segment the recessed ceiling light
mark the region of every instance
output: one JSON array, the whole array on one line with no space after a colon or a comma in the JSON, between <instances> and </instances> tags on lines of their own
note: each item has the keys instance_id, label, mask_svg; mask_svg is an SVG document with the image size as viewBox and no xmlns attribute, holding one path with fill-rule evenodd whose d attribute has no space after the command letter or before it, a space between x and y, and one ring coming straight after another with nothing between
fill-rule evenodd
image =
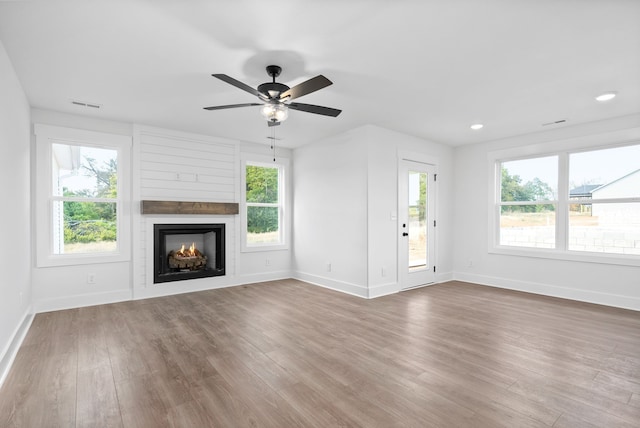
<instances>
[{"instance_id":1,"label":"recessed ceiling light","mask_svg":"<svg viewBox=\"0 0 640 428\"><path fill-rule=\"evenodd\" d=\"M617 93L612 91L611 92L607 92L600 95L594 98L598 101L601 102L609 101L616 97Z\"/></svg>"},{"instance_id":2,"label":"recessed ceiling light","mask_svg":"<svg viewBox=\"0 0 640 428\"><path fill-rule=\"evenodd\" d=\"M477 124L473 124L469 127L473 130L477 130L482 129L484 125L480 123L475 123Z\"/></svg>"}]
</instances>

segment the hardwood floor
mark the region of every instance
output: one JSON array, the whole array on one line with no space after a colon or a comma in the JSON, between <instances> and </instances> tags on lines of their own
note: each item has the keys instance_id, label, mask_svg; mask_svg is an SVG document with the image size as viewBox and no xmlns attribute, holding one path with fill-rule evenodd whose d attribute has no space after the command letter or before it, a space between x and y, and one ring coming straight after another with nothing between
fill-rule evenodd
<instances>
[{"instance_id":1,"label":"hardwood floor","mask_svg":"<svg viewBox=\"0 0 640 428\"><path fill-rule=\"evenodd\" d=\"M292 280L285 280L167 297L47 313L37 315L0 393L0 427L9 427L395 427L640 427L640 313L456 282L437 285L372 300L361 299Z\"/></svg>"}]
</instances>

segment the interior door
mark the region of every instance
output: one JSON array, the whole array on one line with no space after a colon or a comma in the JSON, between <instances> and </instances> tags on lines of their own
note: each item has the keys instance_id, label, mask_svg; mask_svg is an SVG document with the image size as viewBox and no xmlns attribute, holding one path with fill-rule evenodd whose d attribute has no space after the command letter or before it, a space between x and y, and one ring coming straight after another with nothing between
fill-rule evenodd
<instances>
[{"instance_id":1,"label":"interior door","mask_svg":"<svg viewBox=\"0 0 640 428\"><path fill-rule=\"evenodd\" d=\"M399 281L401 289L407 289L429 284L435 282L435 230L436 226L435 215L435 192L436 174L434 165L402 159L399 165L399 206L398 213L399 235Z\"/></svg>"}]
</instances>

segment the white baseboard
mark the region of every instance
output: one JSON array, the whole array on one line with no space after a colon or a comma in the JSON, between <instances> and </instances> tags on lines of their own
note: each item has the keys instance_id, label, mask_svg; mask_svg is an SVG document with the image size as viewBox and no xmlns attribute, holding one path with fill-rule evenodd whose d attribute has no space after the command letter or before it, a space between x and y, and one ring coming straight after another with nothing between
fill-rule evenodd
<instances>
[{"instance_id":1,"label":"white baseboard","mask_svg":"<svg viewBox=\"0 0 640 428\"><path fill-rule=\"evenodd\" d=\"M188 281L177 281L155 284L144 287L136 287L133 291L133 300L137 300L158 297L208 290L231 287L248 284L264 282L291 278L291 271L276 271L271 272L238 276L228 275L217 277L193 279Z\"/></svg>"},{"instance_id":2,"label":"white baseboard","mask_svg":"<svg viewBox=\"0 0 640 428\"><path fill-rule=\"evenodd\" d=\"M31 308L29 305L21 321L13 333L10 341L0 355L0 387L1 387L7 376L20 347L30 327L35 315L31 312Z\"/></svg>"},{"instance_id":3,"label":"white baseboard","mask_svg":"<svg viewBox=\"0 0 640 428\"><path fill-rule=\"evenodd\" d=\"M283 270L281 271L265 272L254 274L245 274L236 276L238 285L257 283L287 279L292 278L292 272L288 270Z\"/></svg>"},{"instance_id":4,"label":"white baseboard","mask_svg":"<svg viewBox=\"0 0 640 428\"><path fill-rule=\"evenodd\" d=\"M301 272L293 272L293 278L319 286L352 295L363 298L368 298L368 291L367 287L351 283L340 281L338 281L328 278Z\"/></svg>"},{"instance_id":5,"label":"white baseboard","mask_svg":"<svg viewBox=\"0 0 640 428\"><path fill-rule=\"evenodd\" d=\"M436 283L441 283L450 281L454 279L454 273L452 272L444 272L442 273L437 273L436 276Z\"/></svg>"},{"instance_id":6,"label":"white baseboard","mask_svg":"<svg viewBox=\"0 0 640 428\"><path fill-rule=\"evenodd\" d=\"M516 280L499 277L481 275L465 273L454 273L454 279L456 280L474 283L489 286L555 297L609 306L638 311L640 311L640 299L634 297L611 294L578 289L547 284Z\"/></svg>"},{"instance_id":7,"label":"white baseboard","mask_svg":"<svg viewBox=\"0 0 640 428\"><path fill-rule=\"evenodd\" d=\"M325 277L298 272L294 272L292 277L312 284L364 298L376 298L396 293L401 291L398 282L392 282L368 287L331 279ZM437 275L434 284L453 280L453 272L445 272Z\"/></svg>"},{"instance_id":8,"label":"white baseboard","mask_svg":"<svg viewBox=\"0 0 640 428\"><path fill-rule=\"evenodd\" d=\"M126 301L132 299L132 295L131 290L127 289L113 291L83 294L40 300L35 303L35 312L38 313L76 308L90 306Z\"/></svg>"},{"instance_id":9,"label":"white baseboard","mask_svg":"<svg viewBox=\"0 0 640 428\"><path fill-rule=\"evenodd\" d=\"M135 287L133 291L133 300L137 300L158 297L188 293L207 290L234 286L238 284L233 276L225 275L225 276L206 278L191 279L187 281L175 281L148 285L145 287Z\"/></svg>"},{"instance_id":10,"label":"white baseboard","mask_svg":"<svg viewBox=\"0 0 640 428\"><path fill-rule=\"evenodd\" d=\"M396 281L392 283L390 283L373 286L368 288L368 298L375 298L397 293L399 290L399 285Z\"/></svg>"}]
</instances>

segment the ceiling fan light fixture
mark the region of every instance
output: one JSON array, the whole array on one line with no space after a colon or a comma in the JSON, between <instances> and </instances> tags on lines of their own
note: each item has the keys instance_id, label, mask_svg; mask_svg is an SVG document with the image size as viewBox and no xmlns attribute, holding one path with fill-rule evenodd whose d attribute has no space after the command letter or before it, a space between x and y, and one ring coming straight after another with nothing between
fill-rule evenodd
<instances>
[{"instance_id":1,"label":"ceiling fan light fixture","mask_svg":"<svg viewBox=\"0 0 640 428\"><path fill-rule=\"evenodd\" d=\"M281 122L287 119L288 115L288 109L285 104L277 103L270 103L264 105L261 110L261 114L270 122Z\"/></svg>"},{"instance_id":2,"label":"ceiling fan light fixture","mask_svg":"<svg viewBox=\"0 0 640 428\"><path fill-rule=\"evenodd\" d=\"M609 91L602 94L598 95L595 99L600 102L604 102L609 101L616 97L617 93L618 92L613 91Z\"/></svg>"}]
</instances>

